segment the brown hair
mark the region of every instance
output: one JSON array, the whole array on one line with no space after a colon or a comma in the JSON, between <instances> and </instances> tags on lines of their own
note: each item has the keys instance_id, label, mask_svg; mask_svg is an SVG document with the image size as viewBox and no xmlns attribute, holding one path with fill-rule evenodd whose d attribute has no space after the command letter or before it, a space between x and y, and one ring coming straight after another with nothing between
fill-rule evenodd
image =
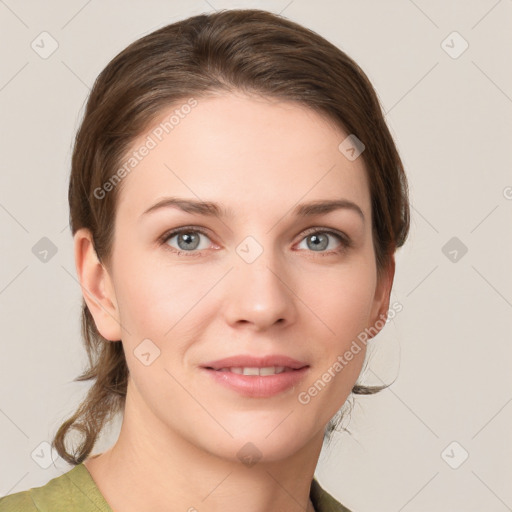
<instances>
[{"instance_id":1,"label":"brown hair","mask_svg":"<svg viewBox=\"0 0 512 512\"><path fill-rule=\"evenodd\" d=\"M299 103L324 115L348 134L354 134L366 145L362 156L369 176L372 212L373 234L377 269L380 275L396 248L404 244L409 228L409 209L407 183L401 160L386 124L374 89L361 68L341 50L314 32L282 17L262 10L230 10L194 16L154 31L129 45L107 65L97 78L90 94L83 119L75 139L69 188L70 224L73 236L80 227L91 230L97 257L108 266L113 234L118 186L99 199L95 193L114 175L134 141L168 108L191 97L200 98L214 93L236 91ZM86 397L74 414L59 427L52 444L63 459L75 466L87 458L105 424L124 408L127 387L128 371L122 343L108 341L99 334L90 311L82 298L82 334L89 361L89 368L75 380L94 381ZM78 431L84 439L74 452L66 450L65 438L73 430ZM372 394L388 386L367 387L356 384L351 391L356 394ZM332 422L326 430L326 437L335 428Z\"/></svg>"}]
</instances>

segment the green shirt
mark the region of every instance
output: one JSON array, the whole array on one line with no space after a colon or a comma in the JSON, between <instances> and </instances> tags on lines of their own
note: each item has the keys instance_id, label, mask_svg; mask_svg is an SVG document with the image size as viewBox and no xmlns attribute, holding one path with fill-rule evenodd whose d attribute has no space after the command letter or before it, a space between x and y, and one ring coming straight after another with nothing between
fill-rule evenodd
<instances>
[{"instance_id":1,"label":"green shirt","mask_svg":"<svg viewBox=\"0 0 512 512\"><path fill-rule=\"evenodd\" d=\"M43 486L16 493L0 498L0 512L112 512L112 510L100 492L85 465L81 463L62 475L51 480ZM318 482L313 478L310 490L310 497L316 512L351 512L321 488Z\"/></svg>"}]
</instances>

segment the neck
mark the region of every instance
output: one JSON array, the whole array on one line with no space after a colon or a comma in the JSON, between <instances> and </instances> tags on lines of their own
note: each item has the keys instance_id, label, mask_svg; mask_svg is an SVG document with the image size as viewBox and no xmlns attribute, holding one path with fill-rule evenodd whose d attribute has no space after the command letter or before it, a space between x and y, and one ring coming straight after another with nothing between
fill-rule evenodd
<instances>
[{"instance_id":1,"label":"neck","mask_svg":"<svg viewBox=\"0 0 512 512\"><path fill-rule=\"evenodd\" d=\"M118 440L112 448L97 456L86 460L85 464L103 495L113 511L132 512L143 510L161 511L180 510L191 512L213 511L232 512L315 512L308 496L323 441L322 430L297 452L278 460L266 460L263 453L260 460L252 464L249 460L244 463L236 456L222 458L189 442L182 434L159 421L148 408L141 413L141 402L137 402L137 392L129 385L122 427Z\"/></svg>"}]
</instances>

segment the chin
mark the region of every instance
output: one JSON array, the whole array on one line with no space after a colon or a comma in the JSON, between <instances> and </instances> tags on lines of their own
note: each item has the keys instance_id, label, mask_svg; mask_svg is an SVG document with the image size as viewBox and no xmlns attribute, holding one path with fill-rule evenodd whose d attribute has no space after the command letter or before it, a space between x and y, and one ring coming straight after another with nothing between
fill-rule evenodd
<instances>
[{"instance_id":1,"label":"chin","mask_svg":"<svg viewBox=\"0 0 512 512\"><path fill-rule=\"evenodd\" d=\"M316 434L319 439L320 447L323 439L323 426L308 429L294 412L284 414L281 410L279 415L273 415L266 414L266 420L258 421L253 416L250 421L226 422L222 425L234 436L232 437L222 429L214 435L204 434L202 441L205 450L219 457L232 461L239 461L248 467L252 467L256 462L275 462L286 459L303 450L307 444L311 443Z\"/></svg>"}]
</instances>

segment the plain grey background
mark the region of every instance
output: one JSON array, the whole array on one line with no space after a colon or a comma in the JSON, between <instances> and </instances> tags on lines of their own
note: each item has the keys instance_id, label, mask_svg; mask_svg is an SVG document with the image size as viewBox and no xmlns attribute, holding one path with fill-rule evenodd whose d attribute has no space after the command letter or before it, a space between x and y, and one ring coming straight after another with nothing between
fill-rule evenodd
<instances>
[{"instance_id":1,"label":"plain grey background","mask_svg":"<svg viewBox=\"0 0 512 512\"><path fill-rule=\"evenodd\" d=\"M348 53L364 69L376 89L408 174L411 192L412 220L409 240L397 254L397 269L391 301L399 301L404 308L370 344L372 355L365 383L395 382L389 389L371 397L356 397L349 427L353 435L341 432L322 453L316 475L323 487L355 512L496 511L512 510L512 388L511 384L512 280L512 172L511 130L512 120L512 0L446 1L395 0L385 1L204 1L28 1L0 0L1 68L0 82L1 134L0 215L0 299L2 334L0 378L0 496L41 485L71 468L58 457L53 461L48 445L57 428L79 404L90 384L73 382L86 363L79 327L81 292L76 277L68 219L67 188L73 140L89 90L100 71L126 45L157 28L192 15L227 8L261 8L279 13L316 31ZM100 452L116 440L115 424L93 453Z\"/></svg>"}]
</instances>

